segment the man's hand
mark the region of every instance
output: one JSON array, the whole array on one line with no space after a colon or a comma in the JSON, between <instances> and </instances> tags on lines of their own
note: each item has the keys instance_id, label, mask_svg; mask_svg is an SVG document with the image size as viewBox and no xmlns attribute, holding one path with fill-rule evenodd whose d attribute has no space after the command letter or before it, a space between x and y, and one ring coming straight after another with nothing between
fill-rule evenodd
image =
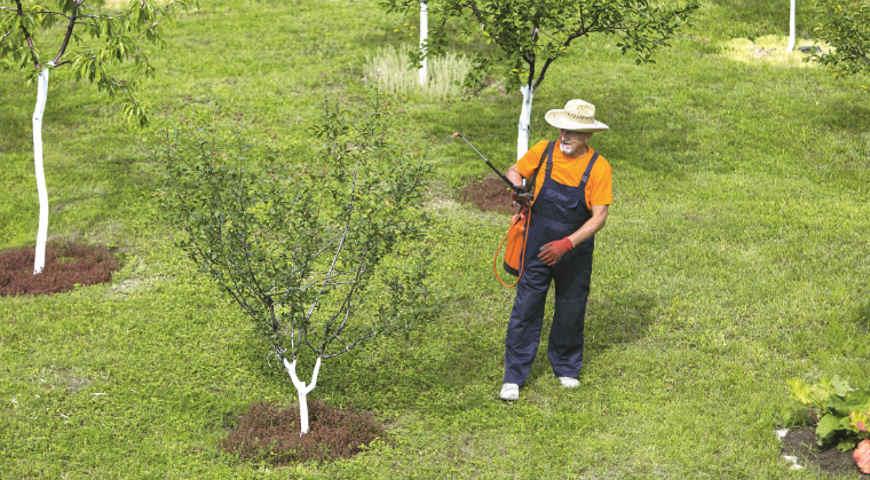
<instances>
[{"instance_id":1,"label":"man's hand","mask_svg":"<svg viewBox=\"0 0 870 480\"><path fill-rule=\"evenodd\" d=\"M563 239L550 242L542 246L539 251L538 258L546 264L552 267L568 252L575 247L568 237L561 238Z\"/></svg>"},{"instance_id":2,"label":"man's hand","mask_svg":"<svg viewBox=\"0 0 870 480\"><path fill-rule=\"evenodd\" d=\"M514 205L517 206L526 208L530 206L532 196L531 192L518 193L514 190L512 193L512 200Z\"/></svg>"}]
</instances>

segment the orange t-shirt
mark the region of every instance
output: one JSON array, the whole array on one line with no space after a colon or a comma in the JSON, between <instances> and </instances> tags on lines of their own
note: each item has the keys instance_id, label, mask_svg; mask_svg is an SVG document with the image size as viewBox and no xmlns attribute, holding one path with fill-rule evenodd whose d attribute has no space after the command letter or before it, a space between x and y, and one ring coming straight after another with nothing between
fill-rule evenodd
<instances>
[{"instance_id":1,"label":"orange t-shirt","mask_svg":"<svg viewBox=\"0 0 870 480\"><path fill-rule=\"evenodd\" d=\"M575 187L579 186L583 174L594 153L594 149L589 147L586 153L576 158L567 157L561 152L557 140L553 150L553 165L550 177L559 184ZM600 154L592 168L584 191L587 205L590 210L593 205L610 205L612 201L612 173L610 163ZM534 145L514 166L518 173L527 179L533 174L539 163L548 143L547 139L543 140ZM539 193L544 181L546 169L546 157L541 164L536 180L535 189L535 197Z\"/></svg>"}]
</instances>

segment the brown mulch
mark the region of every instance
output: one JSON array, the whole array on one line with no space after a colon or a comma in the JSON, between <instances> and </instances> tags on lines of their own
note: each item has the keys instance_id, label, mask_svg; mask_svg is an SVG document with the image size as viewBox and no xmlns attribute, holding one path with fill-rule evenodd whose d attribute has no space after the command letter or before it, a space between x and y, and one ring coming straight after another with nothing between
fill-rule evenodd
<instances>
[{"instance_id":1,"label":"brown mulch","mask_svg":"<svg viewBox=\"0 0 870 480\"><path fill-rule=\"evenodd\" d=\"M497 177L493 176L488 176L481 180L473 182L462 189L460 193L460 200L464 202L471 203L480 209L486 211L491 211L510 214L515 213L516 209L512 204L511 193L504 181Z\"/></svg>"},{"instance_id":2,"label":"brown mulch","mask_svg":"<svg viewBox=\"0 0 870 480\"><path fill-rule=\"evenodd\" d=\"M255 403L239 418L238 423L221 445L224 450L236 454L246 460L264 461L277 465L283 465L310 460L322 461L353 456L368 444L383 433L383 428L370 413L330 407L322 402L309 401L309 433L300 437L299 414L297 405L283 409L267 403Z\"/></svg>"},{"instance_id":3,"label":"brown mulch","mask_svg":"<svg viewBox=\"0 0 870 480\"><path fill-rule=\"evenodd\" d=\"M49 294L67 291L78 285L89 285L111 281L112 272L120 266L108 248L100 246L91 246L68 242L52 242L47 245L46 250L45 267L39 275L33 275L33 268L35 253L35 247L25 247L0 251L0 296Z\"/></svg>"},{"instance_id":4,"label":"brown mulch","mask_svg":"<svg viewBox=\"0 0 870 480\"><path fill-rule=\"evenodd\" d=\"M870 475L862 475L856 465L851 452L842 452L833 447L822 450L817 446L814 428L807 426L790 430L782 440L782 454L796 456L800 464L804 466L811 464L818 466L822 471L834 474L854 474L855 478L870 479Z\"/></svg>"}]
</instances>

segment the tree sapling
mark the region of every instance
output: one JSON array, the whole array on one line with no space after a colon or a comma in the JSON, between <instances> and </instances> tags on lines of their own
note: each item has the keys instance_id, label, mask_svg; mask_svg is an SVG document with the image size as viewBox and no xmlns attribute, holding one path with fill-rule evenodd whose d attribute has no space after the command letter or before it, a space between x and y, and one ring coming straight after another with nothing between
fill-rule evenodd
<instances>
[{"instance_id":1,"label":"tree sapling","mask_svg":"<svg viewBox=\"0 0 870 480\"><path fill-rule=\"evenodd\" d=\"M184 232L183 247L192 259L220 285L264 333L296 390L299 404L301 436L309 432L307 398L317 385L323 361L344 354L379 335L403 329L428 318L425 280L428 248L421 243L427 221L421 205L426 167L387 141L387 116L377 101L360 121L335 108L329 108L316 133L324 147L293 167L279 166L270 152L256 152L239 141L226 147L215 140L216 132L185 132L171 137L161 155L168 169L161 199L171 223ZM314 357L310 382L300 379L297 360L307 351ZM248 164L244 169L227 166L228 159Z\"/></svg>"},{"instance_id":2,"label":"tree sapling","mask_svg":"<svg viewBox=\"0 0 870 480\"><path fill-rule=\"evenodd\" d=\"M101 9L102 2L82 0L58 0L56 9L27 0L10 0L11 6L0 5L0 67L25 71L37 77L37 98L32 120L35 171L40 209L33 273L38 275L44 269L49 215L48 193L44 173L43 160L42 124L48 95L49 73L53 69L69 65L77 79L86 79L111 96L124 96L124 113L142 123L146 122L145 111L134 94L135 82L118 78L111 74L108 67L122 63L132 64L136 74L149 74L152 70L142 46L143 41L154 43L160 41L160 18L165 17L177 6L186 4L185 0L158 3L153 0L132 0L125 9L114 11ZM61 39L53 55L45 55L40 40L51 35L51 29L59 21L66 25Z\"/></svg>"}]
</instances>

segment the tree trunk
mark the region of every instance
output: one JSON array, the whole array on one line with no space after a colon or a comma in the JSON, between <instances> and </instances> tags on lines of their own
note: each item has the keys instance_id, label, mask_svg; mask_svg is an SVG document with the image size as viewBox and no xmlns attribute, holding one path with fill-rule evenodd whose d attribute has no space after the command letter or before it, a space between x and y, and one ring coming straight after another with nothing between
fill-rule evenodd
<instances>
[{"instance_id":1,"label":"tree trunk","mask_svg":"<svg viewBox=\"0 0 870 480\"><path fill-rule=\"evenodd\" d=\"M427 0L420 0L420 35L419 46L421 57L421 63L418 72L418 81L421 86L427 85L428 75L428 4Z\"/></svg>"},{"instance_id":2,"label":"tree trunk","mask_svg":"<svg viewBox=\"0 0 870 480\"><path fill-rule=\"evenodd\" d=\"M790 0L789 36L787 51L791 53L794 49L796 38L796 0Z\"/></svg>"},{"instance_id":3,"label":"tree trunk","mask_svg":"<svg viewBox=\"0 0 870 480\"><path fill-rule=\"evenodd\" d=\"M297 395L299 404L300 420L300 436L306 435L309 431L309 425L307 395L316 388L317 379L321 363L321 357L318 356L312 373L312 378L310 383L306 384L300 381L296 373L296 361L289 362L286 358L283 361L285 368L290 376L292 382L297 391Z\"/></svg>"},{"instance_id":4,"label":"tree trunk","mask_svg":"<svg viewBox=\"0 0 870 480\"><path fill-rule=\"evenodd\" d=\"M524 85L521 89L523 100L521 111L518 124L517 149L517 159L520 159L528 150L530 135L530 127L533 98L533 89L532 85Z\"/></svg>"},{"instance_id":5,"label":"tree trunk","mask_svg":"<svg viewBox=\"0 0 870 480\"><path fill-rule=\"evenodd\" d=\"M37 85L37 99L32 119L35 170L40 208L33 274L35 275L41 273L45 264L45 256L47 236L49 209L47 188L44 174L43 161L42 121L46 103L49 77L49 67L45 66L39 74Z\"/></svg>"}]
</instances>

